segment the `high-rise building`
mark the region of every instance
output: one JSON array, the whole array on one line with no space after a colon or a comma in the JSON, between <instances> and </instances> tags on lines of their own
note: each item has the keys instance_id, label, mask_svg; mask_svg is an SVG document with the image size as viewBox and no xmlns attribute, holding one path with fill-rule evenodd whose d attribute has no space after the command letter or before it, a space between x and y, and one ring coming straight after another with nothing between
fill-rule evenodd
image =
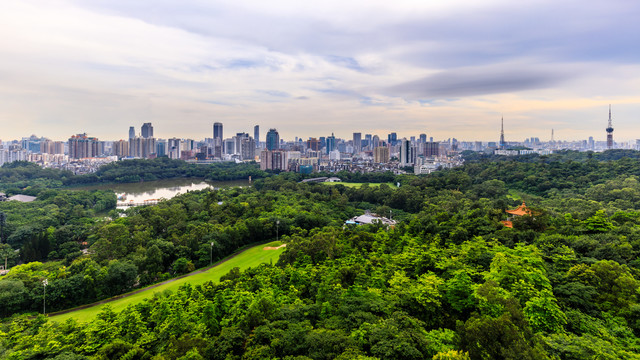
<instances>
[{"instance_id":1,"label":"high-rise building","mask_svg":"<svg viewBox=\"0 0 640 360\"><path fill-rule=\"evenodd\" d=\"M380 140L378 135L374 135L372 138L372 141L371 148L374 149L380 146Z\"/></svg>"},{"instance_id":2,"label":"high-rise building","mask_svg":"<svg viewBox=\"0 0 640 360\"><path fill-rule=\"evenodd\" d=\"M167 142L167 150L169 158L174 159L180 159L181 157L181 139L177 138L169 138Z\"/></svg>"},{"instance_id":3,"label":"high-rise building","mask_svg":"<svg viewBox=\"0 0 640 360\"><path fill-rule=\"evenodd\" d=\"M85 133L71 136L68 141L69 149L69 157L75 159L95 157L101 154L101 150L100 149L101 145L98 139L94 137L88 137ZM102 142L102 148L104 145Z\"/></svg>"},{"instance_id":4,"label":"high-rise building","mask_svg":"<svg viewBox=\"0 0 640 360\"><path fill-rule=\"evenodd\" d=\"M64 154L64 142L60 141L54 141L47 139L44 141L40 142L40 153L45 154L43 153L52 154Z\"/></svg>"},{"instance_id":5,"label":"high-rise building","mask_svg":"<svg viewBox=\"0 0 640 360\"><path fill-rule=\"evenodd\" d=\"M353 141L354 153L359 153L362 149L362 134L359 132L355 133L353 133Z\"/></svg>"},{"instance_id":6,"label":"high-rise building","mask_svg":"<svg viewBox=\"0 0 640 360\"><path fill-rule=\"evenodd\" d=\"M255 158L255 150L256 146L253 138L248 135L250 134L244 133L237 133L233 138L235 145L235 154L239 155L241 160L249 160Z\"/></svg>"},{"instance_id":7,"label":"high-rise building","mask_svg":"<svg viewBox=\"0 0 640 360\"><path fill-rule=\"evenodd\" d=\"M281 170L288 171L288 165L287 154L285 151L277 150L272 151L270 150L262 150L260 157L260 169L264 171L265 170Z\"/></svg>"},{"instance_id":8,"label":"high-rise building","mask_svg":"<svg viewBox=\"0 0 640 360\"><path fill-rule=\"evenodd\" d=\"M259 134L259 125L255 125L254 128L254 140L256 144L257 147L260 147Z\"/></svg>"},{"instance_id":9,"label":"high-rise building","mask_svg":"<svg viewBox=\"0 0 640 360\"><path fill-rule=\"evenodd\" d=\"M155 144L156 147L155 152L157 157L160 157L167 156L167 141L162 139L157 139L156 143Z\"/></svg>"},{"instance_id":10,"label":"high-rise building","mask_svg":"<svg viewBox=\"0 0 640 360\"><path fill-rule=\"evenodd\" d=\"M439 155L439 148L440 144L437 142L430 141L425 143L425 151L424 155L428 157L438 157Z\"/></svg>"},{"instance_id":11,"label":"high-rise building","mask_svg":"<svg viewBox=\"0 0 640 360\"><path fill-rule=\"evenodd\" d=\"M412 149L410 141L405 138L403 138L400 142L400 166L408 166L413 164L411 160L412 156Z\"/></svg>"},{"instance_id":12,"label":"high-rise building","mask_svg":"<svg viewBox=\"0 0 640 360\"><path fill-rule=\"evenodd\" d=\"M612 149L613 147L613 131L611 113L611 105L609 105L609 112L608 127L606 128L607 136L607 149Z\"/></svg>"},{"instance_id":13,"label":"high-rise building","mask_svg":"<svg viewBox=\"0 0 640 360\"><path fill-rule=\"evenodd\" d=\"M332 151L336 150L336 139L333 133L332 134L332 135L326 138L326 153L328 154Z\"/></svg>"},{"instance_id":14,"label":"high-rise building","mask_svg":"<svg viewBox=\"0 0 640 360\"><path fill-rule=\"evenodd\" d=\"M279 148L279 141L280 143L279 135L276 129L272 128L273 129L270 129L266 135L266 148L269 150L275 150Z\"/></svg>"},{"instance_id":15,"label":"high-rise building","mask_svg":"<svg viewBox=\"0 0 640 360\"><path fill-rule=\"evenodd\" d=\"M218 138L222 143L223 135L223 124L219 122L215 122L213 125L213 136L214 140Z\"/></svg>"},{"instance_id":16,"label":"high-rise building","mask_svg":"<svg viewBox=\"0 0 640 360\"><path fill-rule=\"evenodd\" d=\"M129 131L129 139L131 139L135 137L135 128L132 126L130 126Z\"/></svg>"},{"instance_id":17,"label":"high-rise building","mask_svg":"<svg viewBox=\"0 0 640 360\"><path fill-rule=\"evenodd\" d=\"M145 123L142 125L141 132L141 136L146 139L147 138L154 138L153 127L151 123Z\"/></svg>"},{"instance_id":18,"label":"high-rise building","mask_svg":"<svg viewBox=\"0 0 640 360\"><path fill-rule=\"evenodd\" d=\"M389 134L388 135L388 141L389 145L393 146L396 145L397 139L397 133L393 132Z\"/></svg>"},{"instance_id":19,"label":"high-rise building","mask_svg":"<svg viewBox=\"0 0 640 360\"><path fill-rule=\"evenodd\" d=\"M129 156L139 158L150 158L153 153L154 155L156 150L155 143L155 138L151 137L147 138L141 137L135 137L129 140Z\"/></svg>"},{"instance_id":20,"label":"high-rise building","mask_svg":"<svg viewBox=\"0 0 640 360\"><path fill-rule=\"evenodd\" d=\"M390 158L389 153L389 148L385 146L386 147L378 147L374 148L374 162L377 163L388 163Z\"/></svg>"},{"instance_id":21,"label":"high-rise building","mask_svg":"<svg viewBox=\"0 0 640 360\"><path fill-rule=\"evenodd\" d=\"M427 141L427 135L423 133L419 135L419 142L424 143L428 142Z\"/></svg>"},{"instance_id":22,"label":"high-rise building","mask_svg":"<svg viewBox=\"0 0 640 360\"><path fill-rule=\"evenodd\" d=\"M314 151L318 151L321 149L320 142L318 139L314 138L309 138L307 141L307 148L312 150Z\"/></svg>"},{"instance_id":23,"label":"high-rise building","mask_svg":"<svg viewBox=\"0 0 640 360\"><path fill-rule=\"evenodd\" d=\"M129 156L129 142L124 140L121 140L113 142L112 147L112 151L113 155L118 156L118 158L121 158Z\"/></svg>"}]
</instances>

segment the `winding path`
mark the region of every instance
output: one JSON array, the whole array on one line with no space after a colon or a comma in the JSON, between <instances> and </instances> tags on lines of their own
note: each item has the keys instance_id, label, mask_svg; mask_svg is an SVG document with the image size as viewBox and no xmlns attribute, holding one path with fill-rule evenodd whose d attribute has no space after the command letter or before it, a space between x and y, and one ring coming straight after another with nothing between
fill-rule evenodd
<instances>
[{"instance_id":1,"label":"winding path","mask_svg":"<svg viewBox=\"0 0 640 360\"><path fill-rule=\"evenodd\" d=\"M47 314L48 317L60 315L109 303L121 299L126 298L139 293L151 290L160 286L197 274L205 272L228 261L249 250L257 246L262 246L260 245L253 246L247 247L236 252L231 255L208 266L180 276L176 277L130 292L92 303L52 313ZM278 247L278 249L286 245L284 244ZM262 250L271 250L266 247Z\"/></svg>"}]
</instances>

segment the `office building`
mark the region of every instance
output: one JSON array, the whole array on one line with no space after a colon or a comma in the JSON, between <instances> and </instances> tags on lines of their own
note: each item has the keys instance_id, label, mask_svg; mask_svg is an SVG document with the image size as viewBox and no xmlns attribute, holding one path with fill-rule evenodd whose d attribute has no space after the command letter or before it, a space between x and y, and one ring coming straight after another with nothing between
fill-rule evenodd
<instances>
[{"instance_id":1,"label":"office building","mask_svg":"<svg viewBox=\"0 0 640 360\"><path fill-rule=\"evenodd\" d=\"M167 142L167 151L169 158L174 159L180 159L181 157L182 150L181 149L181 139L177 138L170 138Z\"/></svg>"},{"instance_id":2,"label":"office building","mask_svg":"<svg viewBox=\"0 0 640 360\"><path fill-rule=\"evenodd\" d=\"M403 138L400 142L400 166L406 166L413 165L413 162L411 161L412 155L412 149L410 141L405 138Z\"/></svg>"},{"instance_id":3,"label":"office building","mask_svg":"<svg viewBox=\"0 0 640 360\"><path fill-rule=\"evenodd\" d=\"M274 150L279 149L280 145L279 144L280 140L279 135L276 129L272 128L273 129L270 129L266 135L266 146L267 150Z\"/></svg>"},{"instance_id":4,"label":"office building","mask_svg":"<svg viewBox=\"0 0 640 360\"><path fill-rule=\"evenodd\" d=\"M153 131L153 127L151 123L145 123L142 125L141 132L141 136L146 139L149 138L153 138L154 136Z\"/></svg>"},{"instance_id":5,"label":"office building","mask_svg":"<svg viewBox=\"0 0 640 360\"><path fill-rule=\"evenodd\" d=\"M328 154L335 150L336 150L336 139L333 133L332 134L332 135L326 138L326 153Z\"/></svg>"},{"instance_id":6,"label":"office building","mask_svg":"<svg viewBox=\"0 0 640 360\"><path fill-rule=\"evenodd\" d=\"M254 128L254 140L256 144L256 147L260 147L259 134L259 125L255 125Z\"/></svg>"},{"instance_id":7,"label":"office building","mask_svg":"<svg viewBox=\"0 0 640 360\"><path fill-rule=\"evenodd\" d=\"M354 153L359 153L361 150L362 152L362 137L361 139L362 134L359 132L357 133L353 133L353 143Z\"/></svg>"},{"instance_id":8,"label":"office building","mask_svg":"<svg viewBox=\"0 0 640 360\"><path fill-rule=\"evenodd\" d=\"M223 135L223 124L219 122L215 122L213 125L213 137L215 142L215 139L220 139L221 144L222 143Z\"/></svg>"},{"instance_id":9,"label":"office building","mask_svg":"<svg viewBox=\"0 0 640 360\"><path fill-rule=\"evenodd\" d=\"M320 151L321 149L320 141L318 139L314 138L309 138L307 141L307 148L312 150L315 151Z\"/></svg>"},{"instance_id":10,"label":"office building","mask_svg":"<svg viewBox=\"0 0 640 360\"><path fill-rule=\"evenodd\" d=\"M377 147L381 146L379 137L378 135L374 135L372 138L372 142L371 147L372 149L376 149Z\"/></svg>"},{"instance_id":11,"label":"office building","mask_svg":"<svg viewBox=\"0 0 640 360\"><path fill-rule=\"evenodd\" d=\"M256 148L254 139L247 134L248 133L237 133L233 138L235 145L235 155L239 155L240 160L250 160L255 158L255 148Z\"/></svg>"},{"instance_id":12,"label":"office building","mask_svg":"<svg viewBox=\"0 0 640 360\"><path fill-rule=\"evenodd\" d=\"M135 137L135 130L133 126L132 125L129 129L129 137L127 138L131 139Z\"/></svg>"},{"instance_id":13,"label":"office building","mask_svg":"<svg viewBox=\"0 0 640 360\"><path fill-rule=\"evenodd\" d=\"M397 139L397 134L395 132L391 132L393 133L388 134L388 143L391 147L392 146L396 145Z\"/></svg>"}]
</instances>

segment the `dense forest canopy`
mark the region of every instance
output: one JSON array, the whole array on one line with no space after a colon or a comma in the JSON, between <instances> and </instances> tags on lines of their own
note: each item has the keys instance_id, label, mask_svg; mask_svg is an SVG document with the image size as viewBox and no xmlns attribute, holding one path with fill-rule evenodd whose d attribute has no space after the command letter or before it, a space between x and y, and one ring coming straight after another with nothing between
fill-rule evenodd
<instances>
[{"instance_id":1,"label":"dense forest canopy","mask_svg":"<svg viewBox=\"0 0 640 360\"><path fill-rule=\"evenodd\" d=\"M47 240L80 238L89 243L90 254L17 266L0 281L0 316L8 317L0 327L0 357L11 359L115 359L354 359L640 359L640 309L640 166L637 152L613 151L600 154L568 152L549 156L499 157L468 156L465 166L418 177L409 175L392 178L402 186L348 186L300 183L298 174L284 174L259 179L249 188L191 192L153 206L127 210L127 217L51 225L40 236ZM29 317L20 313L37 311L42 299L40 281L45 275L50 281L50 291L59 309L113 295L209 264L212 241L216 260L242 246L274 239L277 231L288 246L278 262L228 274L222 282L182 287L178 292L158 294L117 314L106 307L94 322L54 322L42 316ZM393 213L399 224L392 228L378 224L346 227L343 221L366 210L381 214ZM513 218L513 228L504 227L505 209L513 209L524 201L532 214ZM99 198L67 200L86 213ZM83 228L79 238L73 226Z\"/></svg>"}]
</instances>

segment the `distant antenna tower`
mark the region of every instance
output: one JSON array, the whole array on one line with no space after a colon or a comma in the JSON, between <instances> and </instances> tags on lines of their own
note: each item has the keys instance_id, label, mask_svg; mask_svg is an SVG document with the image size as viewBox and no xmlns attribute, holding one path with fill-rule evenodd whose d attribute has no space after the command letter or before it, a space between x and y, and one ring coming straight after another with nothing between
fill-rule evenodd
<instances>
[{"instance_id":1,"label":"distant antenna tower","mask_svg":"<svg viewBox=\"0 0 640 360\"><path fill-rule=\"evenodd\" d=\"M503 116L501 119L501 127L500 144L500 149L505 149L505 145L504 132L504 125Z\"/></svg>"},{"instance_id":2,"label":"distant antenna tower","mask_svg":"<svg viewBox=\"0 0 640 360\"><path fill-rule=\"evenodd\" d=\"M554 142L554 130L552 127L551 136L551 142Z\"/></svg>"},{"instance_id":3,"label":"distant antenna tower","mask_svg":"<svg viewBox=\"0 0 640 360\"><path fill-rule=\"evenodd\" d=\"M608 127L606 128L607 136L607 149L612 149L613 147L613 130L612 123L611 110L611 106L609 103L609 112Z\"/></svg>"}]
</instances>

